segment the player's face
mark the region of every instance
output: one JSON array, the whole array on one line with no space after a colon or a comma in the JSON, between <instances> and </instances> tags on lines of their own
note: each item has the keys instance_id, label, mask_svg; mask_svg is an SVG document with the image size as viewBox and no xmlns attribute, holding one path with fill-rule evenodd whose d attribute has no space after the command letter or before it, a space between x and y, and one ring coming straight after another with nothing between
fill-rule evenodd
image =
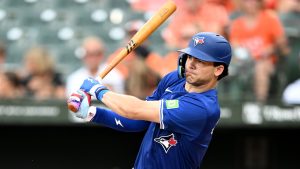
<instances>
[{"instance_id":1,"label":"player's face","mask_svg":"<svg viewBox=\"0 0 300 169\"><path fill-rule=\"evenodd\" d=\"M206 62L198 59L191 56L188 56L185 67L186 68L185 71L186 81L191 84L195 86L201 86L209 83L213 80L215 80L217 79L216 68L213 63L214 62Z\"/></svg>"}]
</instances>

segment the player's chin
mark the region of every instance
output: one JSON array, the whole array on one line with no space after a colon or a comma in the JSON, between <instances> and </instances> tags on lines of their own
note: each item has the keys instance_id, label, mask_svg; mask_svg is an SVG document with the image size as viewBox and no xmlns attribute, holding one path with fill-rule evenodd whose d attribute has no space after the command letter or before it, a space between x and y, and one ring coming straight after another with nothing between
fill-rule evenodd
<instances>
[{"instance_id":1,"label":"player's chin","mask_svg":"<svg viewBox=\"0 0 300 169\"><path fill-rule=\"evenodd\" d=\"M193 76L189 75L186 75L186 80L187 82L192 84L192 82L193 84L195 80L194 80Z\"/></svg>"}]
</instances>

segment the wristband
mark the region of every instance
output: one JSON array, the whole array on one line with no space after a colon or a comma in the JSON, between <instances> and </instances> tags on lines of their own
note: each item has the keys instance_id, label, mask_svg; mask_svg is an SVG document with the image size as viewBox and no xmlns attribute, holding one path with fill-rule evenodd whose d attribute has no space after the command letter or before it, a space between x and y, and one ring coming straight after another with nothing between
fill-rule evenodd
<instances>
[{"instance_id":1,"label":"wristband","mask_svg":"<svg viewBox=\"0 0 300 169\"><path fill-rule=\"evenodd\" d=\"M101 90L100 91L98 94L96 94L97 97L96 98L101 101L102 101L103 95L110 90L106 89L103 89Z\"/></svg>"},{"instance_id":2,"label":"wristband","mask_svg":"<svg viewBox=\"0 0 300 169\"><path fill-rule=\"evenodd\" d=\"M93 86L90 92L93 96L97 98L97 100L100 100L101 101L104 94L108 91L109 91L108 88L102 85L96 85L94 86Z\"/></svg>"}]
</instances>

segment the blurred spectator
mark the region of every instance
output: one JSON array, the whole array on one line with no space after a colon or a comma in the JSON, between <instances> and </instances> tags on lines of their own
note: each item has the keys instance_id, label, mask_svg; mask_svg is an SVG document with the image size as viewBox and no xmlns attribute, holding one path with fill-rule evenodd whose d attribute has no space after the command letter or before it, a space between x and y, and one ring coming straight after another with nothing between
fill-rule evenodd
<instances>
[{"instance_id":1,"label":"blurred spectator","mask_svg":"<svg viewBox=\"0 0 300 169\"><path fill-rule=\"evenodd\" d=\"M160 79L158 75L153 72L146 64L145 61L141 58L136 58L136 59L132 61L132 67L130 67L130 73L126 81L126 93L137 97L143 99L152 94L158 83L159 79Z\"/></svg>"},{"instance_id":2,"label":"blurred spectator","mask_svg":"<svg viewBox=\"0 0 300 169\"><path fill-rule=\"evenodd\" d=\"M47 49L39 47L33 47L27 51L24 57L24 62L25 66L20 75L22 82L25 87L27 93L26 94L33 97L33 98L38 100L55 99L61 99L65 98L65 89L64 84L61 78L61 74L55 70L55 63L53 57L48 53Z\"/></svg>"},{"instance_id":3,"label":"blurred spectator","mask_svg":"<svg viewBox=\"0 0 300 169\"><path fill-rule=\"evenodd\" d=\"M290 84L288 84L288 86L284 89L282 99L285 104L293 105L294 104L300 104L300 78ZM299 70L300 72L300 52L299 54L299 58L298 62Z\"/></svg>"},{"instance_id":4,"label":"blurred spectator","mask_svg":"<svg viewBox=\"0 0 300 169\"><path fill-rule=\"evenodd\" d=\"M157 73L160 71L161 67L160 65L161 61L161 56L156 53L152 52L148 46L148 41L146 41L134 50L120 62L116 68L116 69L120 71L125 79L127 79L130 73L130 69L133 65L132 63L135 59L140 58L144 60L149 69L150 69L154 72ZM139 29L143 26L144 22L143 20L132 20L134 21L130 21L125 25L126 37L123 41L127 43ZM118 54L121 49L121 48L109 56L108 61L109 62Z\"/></svg>"},{"instance_id":5,"label":"blurred spectator","mask_svg":"<svg viewBox=\"0 0 300 169\"><path fill-rule=\"evenodd\" d=\"M206 0L209 2L216 3L220 5L224 6L228 14L230 14L232 12L236 10L236 5L237 1L236 3L237 0Z\"/></svg>"},{"instance_id":6,"label":"blurred spectator","mask_svg":"<svg viewBox=\"0 0 300 169\"><path fill-rule=\"evenodd\" d=\"M145 0L131 0L133 1L129 1L132 9L141 12L152 12L158 10L165 1L166 3L166 0L151 0L153 1ZM234 10L235 6L234 2L232 2L237 0L203 0L203 1L215 3L219 5L220 5L224 6L227 11L230 12ZM177 7L177 8L181 8L182 4L183 4L187 1L185 0L172 0L176 3Z\"/></svg>"},{"instance_id":7,"label":"blurred spectator","mask_svg":"<svg viewBox=\"0 0 300 169\"><path fill-rule=\"evenodd\" d=\"M283 93L283 98L282 98L284 103L287 104L291 105L294 104L300 104L300 79L299 79L294 82L288 85L285 89Z\"/></svg>"},{"instance_id":8,"label":"blurred spectator","mask_svg":"<svg viewBox=\"0 0 300 169\"><path fill-rule=\"evenodd\" d=\"M5 65L6 55L6 47L3 42L0 42L0 70L3 70Z\"/></svg>"},{"instance_id":9,"label":"blurred spectator","mask_svg":"<svg viewBox=\"0 0 300 169\"><path fill-rule=\"evenodd\" d=\"M12 99L21 98L21 97L23 94L23 92L21 88L21 83L16 73L12 72L1 72L0 70L0 98L1 100L6 99Z\"/></svg>"},{"instance_id":10,"label":"blurred spectator","mask_svg":"<svg viewBox=\"0 0 300 169\"><path fill-rule=\"evenodd\" d=\"M152 93L156 86L160 78L159 73L161 69L162 58L156 53L152 52L148 46L148 41L146 41L130 53L125 59L121 61L115 69L116 69L122 73L122 75L126 81L126 94L130 94L143 99L147 96ZM128 42L144 23L142 20L135 20L128 22L125 26L126 33L126 37L125 41ZM108 62L112 60L121 49L120 49L114 53L109 57Z\"/></svg>"},{"instance_id":11,"label":"blurred spectator","mask_svg":"<svg viewBox=\"0 0 300 169\"><path fill-rule=\"evenodd\" d=\"M146 0L132 0L134 1L129 1L132 9L137 11L144 12L149 12L153 11L151 12L158 10L165 1L166 3L166 0L150 0L152 1Z\"/></svg>"},{"instance_id":12,"label":"blurred spectator","mask_svg":"<svg viewBox=\"0 0 300 169\"><path fill-rule=\"evenodd\" d=\"M231 43L234 49L246 49L250 53L251 57L254 62L254 88L256 99L256 101L264 103L267 100L270 87L270 79L275 70L274 69L275 64L278 59L278 53L283 56L287 56L289 52L287 41L284 31L283 27L276 13L270 10L265 10L263 0L241 0L240 2L242 15L233 21L231 27L230 34L229 34Z\"/></svg>"},{"instance_id":13,"label":"blurred spectator","mask_svg":"<svg viewBox=\"0 0 300 169\"><path fill-rule=\"evenodd\" d=\"M171 52L167 53L162 62L163 64L160 69L160 73L161 77L162 77L168 73L177 69L178 63L178 57L179 53L176 51L172 50ZM182 32L180 35L179 39L180 43L176 44L178 45L176 48L180 49L184 48L188 45L189 41L194 34L198 32L200 32L197 26L190 24L183 27L182 28Z\"/></svg>"},{"instance_id":14,"label":"blurred spectator","mask_svg":"<svg viewBox=\"0 0 300 169\"><path fill-rule=\"evenodd\" d=\"M264 1L264 5L266 9L276 10L278 3L279 0L262 0Z\"/></svg>"},{"instance_id":15,"label":"blurred spectator","mask_svg":"<svg viewBox=\"0 0 300 169\"><path fill-rule=\"evenodd\" d=\"M284 14L292 12L298 12L299 14L300 10L300 1L298 0L278 0L277 11L280 14Z\"/></svg>"},{"instance_id":16,"label":"blurred spectator","mask_svg":"<svg viewBox=\"0 0 300 169\"><path fill-rule=\"evenodd\" d=\"M162 36L165 40L167 44L171 49L175 48L175 49L179 47L186 44L182 44L181 38L185 32L183 31L185 26L186 27L190 25L197 28L198 32L213 32L225 35L225 30L229 23L229 19L228 14L224 6L217 4L218 3L207 2L207 0L187 0L182 2L175 13L174 17L170 21L169 25L167 27L164 31Z\"/></svg>"},{"instance_id":17,"label":"blurred spectator","mask_svg":"<svg viewBox=\"0 0 300 169\"><path fill-rule=\"evenodd\" d=\"M90 77L97 77L101 71L105 68L105 55L104 57L105 49L104 44L100 38L94 37L90 36L92 37L88 37L83 41L82 46L82 51L83 55L82 58L83 66L71 74L67 77L67 86L66 84L67 92L67 96L69 96L73 91L78 90L82 83L85 78ZM102 82L107 85L110 89L120 93L124 93L124 80L120 72L114 69L104 78Z\"/></svg>"}]
</instances>

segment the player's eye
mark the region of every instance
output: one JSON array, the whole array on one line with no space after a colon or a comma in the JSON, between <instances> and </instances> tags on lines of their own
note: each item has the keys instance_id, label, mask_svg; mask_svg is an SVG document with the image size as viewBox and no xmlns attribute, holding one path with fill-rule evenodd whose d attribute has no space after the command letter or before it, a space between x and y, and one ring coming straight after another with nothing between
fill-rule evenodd
<instances>
[{"instance_id":1,"label":"player's eye","mask_svg":"<svg viewBox=\"0 0 300 169\"><path fill-rule=\"evenodd\" d=\"M196 63L202 62L204 62L190 55L188 55L188 59L191 60Z\"/></svg>"}]
</instances>

